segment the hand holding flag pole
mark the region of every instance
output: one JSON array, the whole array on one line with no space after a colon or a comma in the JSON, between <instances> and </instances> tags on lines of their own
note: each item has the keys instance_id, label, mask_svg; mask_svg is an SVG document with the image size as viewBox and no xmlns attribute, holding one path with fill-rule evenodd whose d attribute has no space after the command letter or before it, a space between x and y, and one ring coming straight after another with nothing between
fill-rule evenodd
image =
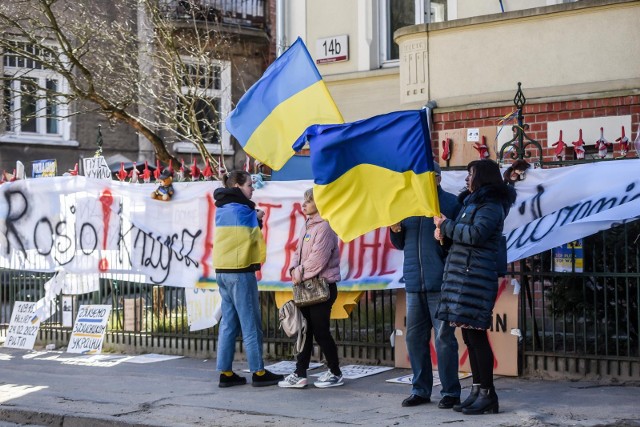
<instances>
[{"instance_id":1,"label":"hand holding flag pole","mask_svg":"<svg viewBox=\"0 0 640 427\"><path fill-rule=\"evenodd\" d=\"M441 224L448 218L441 213L438 214L440 215L434 215L434 217L433 217L436 228L434 232L434 238L439 241L441 245L443 245L444 237L442 234L441 229Z\"/></svg>"}]
</instances>

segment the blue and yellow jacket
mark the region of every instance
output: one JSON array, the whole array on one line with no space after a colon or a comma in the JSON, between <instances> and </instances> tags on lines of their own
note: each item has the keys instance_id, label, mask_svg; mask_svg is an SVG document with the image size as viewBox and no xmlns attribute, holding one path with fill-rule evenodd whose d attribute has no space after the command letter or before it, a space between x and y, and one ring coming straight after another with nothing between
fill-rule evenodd
<instances>
[{"instance_id":1,"label":"blue and yellow jacket","mask_svg":"<svg viewBox=\"0 0 640 427\"><path fill-rule=\"evenodd\" d=\"M244 196L239 188L219 188L214 191L215 206L216 204L213 265L217 273L234 272L252 272L260 270L260 264L266 260L266 245L261 230L261 223L258 219L255 209L255 203Z\"/></svg>"}]
</instances>

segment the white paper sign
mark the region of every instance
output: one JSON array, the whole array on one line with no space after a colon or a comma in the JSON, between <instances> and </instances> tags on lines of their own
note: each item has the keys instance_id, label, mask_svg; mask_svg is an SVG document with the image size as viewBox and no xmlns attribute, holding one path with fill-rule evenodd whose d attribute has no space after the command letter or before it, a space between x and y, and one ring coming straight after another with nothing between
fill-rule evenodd
<instances>
[{"instance_id":1,"label":"white paper sign","mask_svg":"<svg viewBox=\"0 0 640 427\"><path fill-rule=\"evenodd\" d=\"M186 302L187 308L188 323L190 327L190 331L203 330L215 326L221 317L221 299L218 291L211 289L201 289L196 288L192 289L185 289Z\"/></svg>"},{"instance_id":2,"label":"white paper sign","mask_svg":"<svg viewBox=\"0 0 640 427\"><path fill-rule=\"evenodd\" d=\"M62 296L62 327L71 327L73 323L72 319L73 305L73 296Z\"/></svg>"},{"instance_id":3,"label":"white paper sign","mask_svg":"<svg viewBox=\"0 0 640 427\"><path fill-rule=\"evenodd\" d=\"M342 372L343 379L356 379L372 375L375 375L393 369L393 367L379 366L357 365L347 365L339 367ZM311 375L314 376L318 376L322 375L322 373Z\"/></svg>"},{"instance_id":4,"label":"white paper sign","mask_svg":"<svg viewBox=\"0 0 640 427\"><path fill-rule=\"evenodd\" d=\"M68 353L96 354L101 352L105 333L111 309L111 305L83 305L79 308L77 317L67 349Z\"/></svg>"},{"instance_id":5,"label":"white paper sign","mask_svg":"<svg viewBox=\"0 0 640 427\"><path fill-rule=\"evenodd\" d=\"M24 349L33 349L37 333L39 329L40 322L35 315L36 307L36 302L22 302L16 301L14 307L8 329L4 347Z\"/></svg>"},{"instance_id":6,"label":"white paper sign","mask_svg":"<svg viewBox=\"0 0 640 427\"><path fill-rule=\"evenodd\" d=\"M111 172L103 156L96 156L98 157L83 158L83 165L84 175L89 178L93 178L105 180L111 180L112 178Z\"/></svg>"}]
</instances>

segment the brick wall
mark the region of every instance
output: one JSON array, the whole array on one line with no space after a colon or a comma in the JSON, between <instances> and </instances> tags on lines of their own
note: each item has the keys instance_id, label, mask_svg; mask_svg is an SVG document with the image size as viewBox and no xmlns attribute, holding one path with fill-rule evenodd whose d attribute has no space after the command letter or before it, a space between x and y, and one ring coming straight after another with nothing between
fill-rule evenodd
<instances>
[{"instance_id":1,"label":"brick wall","mask_svg":"<svg viewBox=\"0 0 640 427\"><path fill-rule=\"evenodd\" d=\"M554 161L553 147L548 147L547 123L556 121L613 116L631 115L631 129L626 130L627 137L632 141L637 137L640 120L640 96L635 95L585 100L538 103L528 102L523 108L524 123L530 126L526 132L530 137L538 141L543 148L543 161ZM499 125L499 121L514 110L516 106L510 105L505 107L485 108L439 113L435 113L433 117L432 141L438 141L439 132L457 129L474 128ZM572 158L573 153L570 142L568 145L568 159ZM619 151L619 144L614 142L614 152L617 157ZM626 157L631 157L636 155L634 147L630 146L631 151ZM609 140L614 140L620 135L612 133L615 137L609 136ZM434 144L434 151L438 154L438 144ZM555 142L556 135L551 136ZM593 140L586 143L593 144Z\"/></svg>"}]
</instances>

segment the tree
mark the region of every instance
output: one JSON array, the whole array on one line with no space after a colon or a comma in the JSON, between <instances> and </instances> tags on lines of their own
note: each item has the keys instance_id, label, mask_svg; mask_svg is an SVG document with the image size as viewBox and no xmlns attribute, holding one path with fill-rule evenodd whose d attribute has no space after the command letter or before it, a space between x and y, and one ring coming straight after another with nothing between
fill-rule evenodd
<instances>
[{"instance_id":1,"label":"tree","mask_svg":"<svg viewBox=\"0 0 640 427\"><path fill-rule=\"evenodd\" d=\"M19 85L5 85L5 97L16 91L24 96L39 97L70 107L45 112L55 117L77 115L89 111L96 111L106 116L112 122L123 122L145 137L151 143L157 159L165 162L178 160L167 150L167 144L179 141L193 142L202 157L215 167L218 163L204 144L220 140L221 100L210 95L212 88L222 91L230 90L220 77L233 51L243 47L237 35L223 29L220 22L203 16L208 11L197 5L197 0L180 1L154 0L69 1L63 0L14 0L0 3L0 46L5 54L23 58L38 67L61 75L67 83L64 87L40 83L31 79L28 71L19 75L4 76L3 80L21 81ZM176 4L180 7L180 22L175 18Z\"/></svg>"}]
</instances>

